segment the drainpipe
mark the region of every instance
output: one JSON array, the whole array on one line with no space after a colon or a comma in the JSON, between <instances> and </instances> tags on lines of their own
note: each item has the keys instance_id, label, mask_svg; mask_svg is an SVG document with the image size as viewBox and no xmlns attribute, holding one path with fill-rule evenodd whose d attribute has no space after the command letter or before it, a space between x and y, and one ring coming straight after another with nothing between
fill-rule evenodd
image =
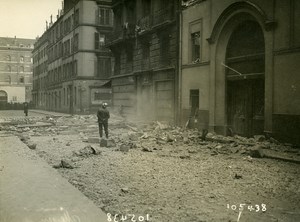
<instances>
[{"instance_id":1,"label":"drainpipe","mask_svg":"<svg viewBox=\"0 0 300 222\"><path fill-rule=\"evenodd\" d=\"M178 12L177 10L178 16L177 15L178 23L178 45L177 50L178 54L177 64L178 71L177 69L178 77L178 95L177 116L178 114L177 120L177 124L179 125L181 124L182 104L182 81L182 65L181 67L182 59L182 15L181 4L181 0L179 0L178 3Z\"/></svg>"}]
</instances>

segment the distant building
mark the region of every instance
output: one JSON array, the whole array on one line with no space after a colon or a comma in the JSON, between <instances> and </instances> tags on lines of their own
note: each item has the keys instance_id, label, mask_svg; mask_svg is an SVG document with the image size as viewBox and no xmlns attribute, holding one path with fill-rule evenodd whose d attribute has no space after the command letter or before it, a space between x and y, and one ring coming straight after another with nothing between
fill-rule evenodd
<instances>
[{"instance_id":1,"label":"distant building","mask_svg":"<svg viewBox=\"0 0 300 222\"><path fill-rule=\"evenodd\" d=\"M112 31L113 17L111 6L111 1L81 0L64 0L64 5L63 10L59 10L56 21L54 23L51 15L50 22L46 24L46 30L41 37L37 40L33 53L34 76L33 89L33 100L36 107L41 109L72 113L87 112L98 108L99 104L104 101L110 103L111 101L111 91L109 78L111 74L111 53L109 49L104 47L106 40L106 36Z\"/></svg>"},{"instance_id":2,"label":"distant building","mask_svg":"<svg viewBox=\"0 0 300 222\"><path fill-rule=\"evenodd\" d=\"M33 45L35 41L34 39L11 38L7 37L0 37L0 103L22 103L31 101L32 79L32 55Z\"/></svg>"},{"instance_id":3,"label":"distant building","mask_svg":"<svg viewBox=\"0 0 300 222\"><path fill-rule=\"evenodd\" d=\"M111 78L113 97L113 105L117 107L123 107L125 115L138 116L147 120L163 120L171 122L176 122L178 82L177 64L178 34L179 32L177 19L178 1L170 0L112 0L114 15L114 29L107 45L110 47L114 56L114 72Z\"/></svg>"},{"instance_id":4,"label":"distant building","mask_svg":"<svg viewBox=\"0 0 300 222\"><path fill-rule=\"evenodd\" d=\"M191 1L182 1L181 28L181 40L182 44L180 48L181 67L180 72L180 115L182 125L190 119L190 124L199 128L206 128L221 134L236 134L244 136L250 136L266 133L279 139L286 141L300 144L300 77L299 73L300 67L300 19L299 15L300 1L295 0L285 1L254 0L244 1L222 0L195 0Z\"/></svg>"}]
</instances>

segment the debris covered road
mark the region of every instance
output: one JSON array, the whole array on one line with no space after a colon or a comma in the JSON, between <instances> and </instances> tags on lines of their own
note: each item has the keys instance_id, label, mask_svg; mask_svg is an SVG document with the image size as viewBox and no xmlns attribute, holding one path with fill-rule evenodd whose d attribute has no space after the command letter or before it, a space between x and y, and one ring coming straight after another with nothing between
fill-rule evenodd
<instances>
[{"instance_id":1,"label":"debris covered road","mask_svg":"<svg viewBox=\"0 0 300 222\"><path fill-rule=\"evenodd\" d=\"M136 221L146 221L147 216L152 221L162 222L233 221L299 221L300 215L300 167L299 162L300 150L288 144L282 144L271 138L267 139L262 136L248 139L240 137L225 137L208 133L204 141L199 131L170 126L159 122L145 123L127 121L112 114L109 127L111 143L111 147L100 147L98 139L98 128L95 115L76 116L46 117L41 116L18 119L12 118L1 121L1 136L10 135L16 135L35 152L49 164L58 170L60 174L114 219L121 221L129 221L134 213Z\"/></svg>"}]
</instances>

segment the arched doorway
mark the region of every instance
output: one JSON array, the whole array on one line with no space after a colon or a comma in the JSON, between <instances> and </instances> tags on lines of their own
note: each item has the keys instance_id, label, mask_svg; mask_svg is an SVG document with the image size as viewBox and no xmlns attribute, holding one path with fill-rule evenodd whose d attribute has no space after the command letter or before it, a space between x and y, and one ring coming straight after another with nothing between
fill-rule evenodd
<instances>
[{"instance_id":1,"label":"arched doorway","mask_svg":"<svg viewBox=\"0 0 300 222\"><path fill-rule=\"evenodd\" d=\"M0 90L0 103L7 103L8 101L8 97L6 92L2 90Z\"/></svg>"},{"instance_id":2,"label":"arched doorway","mask_svg":"<svg viewBox=\"0 0 300 222\"><path fill-rule=\"evenodd\" d=\"M237 25L230 36L226 50L225 58L226 94L226 100L227 126L236 134L249 137L254 135L263 134L264 128L264 109L265 87L265 53L264 34L259 24L253 20L248 20Z\"/></svg>"}]
</instances>

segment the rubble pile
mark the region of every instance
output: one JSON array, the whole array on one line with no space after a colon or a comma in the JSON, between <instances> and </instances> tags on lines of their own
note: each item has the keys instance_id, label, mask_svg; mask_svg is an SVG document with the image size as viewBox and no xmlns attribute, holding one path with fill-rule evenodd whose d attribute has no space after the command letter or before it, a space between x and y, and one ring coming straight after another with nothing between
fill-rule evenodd
<instances>
[{"instance_id":1,"label":"rubble pile","mask_svg":"<svg viewBox=\"0 0 300 222\"><path fill-rule=\"evenodd\" d=\"M282 144L272 138L267 138L263 135L257 135L252 138L247 138L236 135L234 136L224 136L210 133L206 130L200 131L197 129L188 129L176 126L173 126L163 122L155 121L149 123L134 121L129 121L119 116L112 113L109 122L110 138L113 142L112 145L106 145L102 143L102 147L115 148L125 153L132 149L137 148L144 152L151 152L168 148L173 152L180 150L183 146L188 151L188 155L204 150L209 151L211 155L226 154L239 154L249 156L255 158L261 158L267 156L265 150L283 151L289 153L295 153L300 156L299 150L295 149L289 144ZM99 144L98 124L96 115L72 115L74 116L50 117L49 116L43 117L13 118L1 119L0 126L0 131L5 131L20 137L67 135L79 135L83 142L94 143ZM31 149L35 149L36 145L32 144L29 139L24 141Z\"/></svg>"}]
</instances>

